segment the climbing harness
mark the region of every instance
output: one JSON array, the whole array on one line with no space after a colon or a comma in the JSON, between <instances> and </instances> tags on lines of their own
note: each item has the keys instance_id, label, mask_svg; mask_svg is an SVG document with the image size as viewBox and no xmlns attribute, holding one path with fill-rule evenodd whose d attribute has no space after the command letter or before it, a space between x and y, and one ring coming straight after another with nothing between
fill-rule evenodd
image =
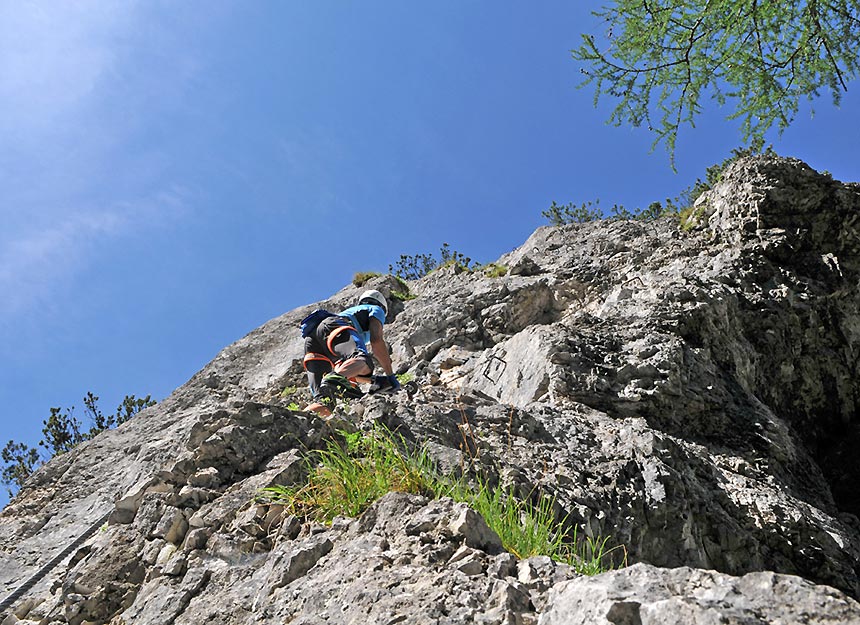
<instances>
[{"instance_id":1,"label":"climbing harness","mask_svg":"<svg viewBox=\"0 0 860 625\"><path fill-rule=\"evenodd\" d=\"M318 353L308 352L305 356L303 360L303 365L306 370L309 362L314 361L320 361L328 363L332 367L334 367L334 363L327 356Z\"/></svg>"}]
</instances>

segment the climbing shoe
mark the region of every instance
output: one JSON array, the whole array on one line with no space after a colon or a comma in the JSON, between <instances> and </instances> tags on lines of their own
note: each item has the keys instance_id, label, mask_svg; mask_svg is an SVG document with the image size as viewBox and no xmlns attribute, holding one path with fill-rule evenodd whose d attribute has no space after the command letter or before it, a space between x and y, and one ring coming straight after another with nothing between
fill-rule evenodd
<instances>
[{"instance_id":1,"label":"climbing shoe","mask_svg":"<svg viewBox=\"0 0 860 625\"><path fill-rule=\"evenodd\" d=\"M325 389L326 393L332 393L337 396L342 397L360 398L364 395L360 388L345 377L336 373L328 373L323 378L320 387L321 394Z\"/></svg>"}]
</instances>

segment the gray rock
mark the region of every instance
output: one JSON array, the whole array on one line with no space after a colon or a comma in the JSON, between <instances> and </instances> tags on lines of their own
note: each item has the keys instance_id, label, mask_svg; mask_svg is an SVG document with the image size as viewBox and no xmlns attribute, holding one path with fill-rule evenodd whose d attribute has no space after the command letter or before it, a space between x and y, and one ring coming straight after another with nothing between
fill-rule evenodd
<instances>
[{"instance_id":1,"label":"gray rock","mask_svg":"<svg viewBox=\"0 0 860 625\"><path fill-rule=\"evenodd\" d=\"M217 468L213 467L205 467L195 473L188 478L188 484L192 486L208 488L215 488L219 483L219 474Z\"/></svg>"},{"instance_id":2,"label":"gray rock","mask_svg":"<svg viewBox=\"0 0 860 625\"><path fill-rule=\"evenodd\" d=\"M462 538L465 545L492 554L502 551L502 543L498 536L487 524L483 517L465 504L455 504L456 517L448 524L447 528L455 537Z\"/></svg>"},{"instance_id":3,"label":"gray rock","mask_svg":"<svg viewBox=\"0 0 860 625\"><path fill-rule=\"evenodd\" d=\"M550 596L550 606L539 618L539 625L655 625L667 623L745 625L780 623L802 623L812 625L860 623L860 604L832 588L815 585L798 577L762 572L750 573L738 578L711 571L685 568L663 569L643 564L637 564L624 570L564 582L554 587Z\"/></svg>"},{"instance_id":4,"label":"gray rock","mask_svg":"<svg viewBox=\"0 0 860 625\"><path fill-rule=\"evenodd\" d=\"M516 577L517 573L517 558L508 552L503 552L491 558L491 560L488 571L489 575L502 579L508 577Z\"/></svg>"},{"instance_id":5,"label":"gray rock","mask_svg":"<svg viewBox=\"0 0 860 625\"><path fill-rule=\"evenodd\" d=\"M463 573L468 576L479 575L485 572L486 568L486 560L483 553L471 548L463 544L451 557L448 561L448 565Z\"/></svg>"},{"instance_id":6,"label":"gray rock","mask_svg":"<svg viewBox=\"0 0 860 625\"><path fill-rule=\"evenodd\" d=\"M186 536L185 541L183 545L183 549L191 551L192 550L203 549L212 533L211 529L205 528L199 528L190 531Z\"/></svg>"},{"instance_id":7,"label":"gray rock","mask_svg":"<svg viewBox=\"0 0 860 625\"><path fill-rule=\"evenodd\" d=\"M184 514L181 510L172 507L168 507L166 512L158 522L153 532L153 536L161 538L170 543L176 544L180 544L186 535L189 526Z\"/></svg>"},{"instance_id":8,"label":"gray rock","mask_svg":"<svg viewBox=\"0 0 860 625\"><path fill-rule=\"evenodd\" d=\"M296 544L292 544L287 547L283 554L274 554L272 566L272 577L270 583L271 588L280 588L303 576L325 555L331 551L333 545L329 537L314 537Z\"/></svg>"},{"instance_id":9,"label":"gray rock","mask_svg":"<svg viewBox=\"0 0 860 625\"><path fill-rule=\"evenodd\" d=\"M179 582L173 581L168 578L159 578L148 581L141 589L135 602L119 616L120 622L131 623L171 623L186 610L192 599L198 595L208 582L211 576L211 572L205 569L190 569Z\"/></svg>"}]
</instances>

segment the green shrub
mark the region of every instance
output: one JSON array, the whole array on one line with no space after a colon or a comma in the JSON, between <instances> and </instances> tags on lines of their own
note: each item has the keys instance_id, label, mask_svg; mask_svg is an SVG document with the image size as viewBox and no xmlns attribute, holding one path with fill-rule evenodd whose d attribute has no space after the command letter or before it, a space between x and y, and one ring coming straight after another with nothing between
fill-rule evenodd
<instances>
[{"instance_id":1,"label":"green shrub","mask_svg":"<svg viewBox=\"0 0 860 625\"><path fill-rule=\"evenodd\" d=\"M453 266L458 270L472 271L474 268L472 259L457 251L451 249L448 243L442 243L438 260L433 254L402 255L395 265L389 265L389 273L402 280L417 280L439 268Z\"/></svg>"},{"instance_id":2,"label":"green shrub","mask_svg":"<svg viewBox=\"0 0 860 625\"><path fill-rule=\"evenodd\" d=\"M423 277L438 266L438 261L430 254L406 255L402 253L396 265L389 265L389 272L399 278L406 280L416 280Z\"/></svg>"},{"instance_id":3,"label":"green shrub","mask_svg":"<svg viewBox=\"0 0 860 625\"><path fill-rule=\"evenodd\" d=\"M439 267L444 267L453 266L460 270L471 271L474 269L472 259L459 252L452 250L447 243L443 243L440 252L441 262Z\"/></svg>"},{"instance_id":4,"label":"green shrub","mask_svg":"<svg viewBox=\"0 0 860 625\"><path fill-rule=\"evenodd\" d=\"M40 464L41 460L38 450L25 444L10 440L0 453L4 466L2 470L2 482L7 485L7 492L11 498Z\"/></svg>"},{"instance_id":5,"label":"green shrub","mask_svg":"<svg viewBox=\"0 0 860 625\"><path fill-rule=\"evenodd\" d=\"M572 203L562 206L553 201L552 206L541 214L548 219L552 225L564 225L574 223L582 223L599 220L604 218L603 212L599 209L599 200L584 203L577 207ZM652 202L646 209L636 208L631 210L619 204L614 204L609 211L609 219L620 220L635 220L646 221L677 213L675 201L667 199L665 207L660 201Z\"/></svg>"},{"instance_id":6,"label":"green shrub","mask_svg":"<svg viewBox=\"0 0 860 625\"><path fill-rule=\"evenodd\" d=\"M668 215L675 214L677 211L673 200L667 198L665 208L660 201L653 202L645 209L636 208L631 211L627 209L622 205L615 204L611 210L610 219L627 220L635 220L644 221L653 220Z\"/></svg>"}]
</instances>

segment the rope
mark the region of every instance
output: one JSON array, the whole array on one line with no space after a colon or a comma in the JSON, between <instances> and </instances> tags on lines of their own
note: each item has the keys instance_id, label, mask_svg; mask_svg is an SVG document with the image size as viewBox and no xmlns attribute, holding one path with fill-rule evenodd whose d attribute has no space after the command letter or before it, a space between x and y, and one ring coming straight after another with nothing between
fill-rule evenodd
<instances>
[{"instance_id":1,"label":"rope","mask_svg":"<svg viewBox=\"0 0 860 625\"><path fill-rule=\"evenodd\" d=\"M0 604L0 613L10 607L28 591L42 579L54 568L95 533L108 519L112 511L111 510L96 521L61 552L43 566L5 599Z\"/></svg>"}]
</instances>

